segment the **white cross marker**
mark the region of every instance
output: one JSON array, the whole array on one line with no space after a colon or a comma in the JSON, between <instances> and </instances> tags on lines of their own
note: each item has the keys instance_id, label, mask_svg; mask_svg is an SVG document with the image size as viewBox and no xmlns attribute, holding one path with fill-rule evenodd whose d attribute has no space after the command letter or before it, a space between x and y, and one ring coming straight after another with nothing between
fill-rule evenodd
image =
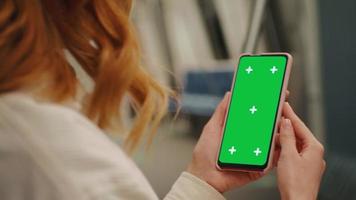
<instances>
[{"instance_id":1,"label":"white cross marker","mask_svg":"<svg viewBox=\"0 0 356 200\"><path fill-rule=\"evenodd\" d=\"M232 156L236 151L235 147L233 146L227 151L229 151Z\"/></svg>"},{"instance_id":2,"label":"white cross marker","mask_svg":"<svg viewBox=\"0 0 356 200\"><path fill-rule=\"evenodd\" d=\"M279 70L275 67L277 66L274 66L269 70L273 73L271 74L276 74L274 73L278 71Z\"/></svg>"},{"instance_id":3,"label":"white cross marker","mask_svg":"<svg viewBox=\"0 0 356 200\"><path fill-rule=\"evenodd\" d=\"M245 71L249 74L253 71L252 67L250 66L248 66L248 69L247 67Z\"/></svg>"},{"instance_id":4,"label":"white cross marker","mask_svg":"<svg viewBox=\"0 0 356 200\"><path fill-rule=\"evenodd\" d=\"M252 113L250 114L254 114L257 110L258 109L254 106L253 106L248 110Z\"/></svg>"},{"instance_id":5,"label":"white cross marker","mask_svg":"<svg viewBox=\"0 0 356 200\"><path fill-rule=\"evenodd\" d=\"M258 148L254 151L253 151L257 157L258 155L259 157L260 152L261 153L263 152L259 149L261 148Z\"/></svg>"}]
</instances>

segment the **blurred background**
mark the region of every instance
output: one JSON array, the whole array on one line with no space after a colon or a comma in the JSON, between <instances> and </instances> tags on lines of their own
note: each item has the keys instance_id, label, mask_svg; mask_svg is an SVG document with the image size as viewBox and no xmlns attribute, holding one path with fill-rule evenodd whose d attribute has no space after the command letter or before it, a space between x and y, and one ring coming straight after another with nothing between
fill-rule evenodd
<instances>
[{"instance_id":1,"label":"blurred background","mask_svg":"<svg viewBox=\"0 0 356 200\"><path fill-rule=\"evenodd\" d=\"M164 197L178 176L186 167L191 158L191 154L203 126L224 94L230 87L234 69L239 55L244 52L260 53L285 51L293 54L294 61L289 88L291 93L289 101L313 132L326 148L327 169L322 183L319 199L356 199L356 155L356 83L356 65L353 61L356 57L356 0L350 0L178 0L136 0L132 17L135 23L144 53L144 62L151 73L161 82L179 91L181 98L181 110L178 117L173 119L175 107L172 103L169 109L173 112L163 123L152 146L148 151L143 150L135 155L135 159L160 197ZM279 199L274 172L270 175L257 182L226 194L227 199Z\"/></svg>"}]
</instances>

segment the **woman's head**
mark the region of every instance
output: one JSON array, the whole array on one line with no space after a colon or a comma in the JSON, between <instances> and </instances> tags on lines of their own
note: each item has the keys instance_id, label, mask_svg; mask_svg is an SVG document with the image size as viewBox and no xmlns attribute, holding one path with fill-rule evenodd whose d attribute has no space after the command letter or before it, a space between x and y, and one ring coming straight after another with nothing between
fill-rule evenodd
<instances>
[{"instance_id":1,"label":"woman's head","mask_svg":"<svg viewBox=\"0 0 356 200\"><path fill-rule=\"evenodd\" d=\"M77 81L75 74L70 65L66 60L63 50L67 49L78 60L82 67L95 81L95 88L84 103L84 111L88 117L104 129L111 128L120 120L120 107L123 98L127 93L131 98L131 102L137 114L135 122L126 141L127 146L131 151L137 144L148 125L154 131L165 112L167 105L167 90L163 88L155 81L141 68L139 48L129 16L132 4L131 0L0 0L0 95L5 93L31 87L43 87L43 93L52 100L59 102L73 98L76 93Z\"/></svg>"}]
</instances>

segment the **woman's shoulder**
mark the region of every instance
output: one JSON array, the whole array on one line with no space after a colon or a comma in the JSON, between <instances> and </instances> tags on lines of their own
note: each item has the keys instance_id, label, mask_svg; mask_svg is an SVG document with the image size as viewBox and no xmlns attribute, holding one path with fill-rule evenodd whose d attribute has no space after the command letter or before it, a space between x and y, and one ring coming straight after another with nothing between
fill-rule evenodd
<instances>
[{"instance_id":1,"label":"woman's shoulder","mask_svg":"<svg viewBox=\"0 0 356 200\"><path fill-rule=\"evenodd\" d=\"M38 102L29 96L21 94L12 94L0 97L0 154L4 155L8 155L12 154L12 157L19 160L25 166L30 163L34 163L33 166L39 166L35 169L45 172L55 180L63 180L67 181L69 185L75 188L79 186L83 189L88 190L87 193L97 193L99 187L102 191L109 190L115 190L125 188L129 190L130 185L137 185L137 188L146 188L150 194L150 187L146 181L142 174L128 156L121 150L119 146L111 141L98 127L77 111L68 107L51 103ZM0 163L7 161L1 157ZM24 155L27 159L21 159ZM6 170L11 170L11 167Z\"/></svg>"},{"instance_id":2,"label":"woman's shoulder","mask_svg":"<svg viewBox=\"0 0 356 200\"><path fill-rule=\"evenodd\" d=\"M71 122L76 115L74 110L58 104L38 101L33 97L29 95L21 93L11 93L0 96L0 116L4 121L8 121L9 125L15 124L22 125L28 124L25 126L30 126L34 128L39 124L41 128L51 127L55 127L56 125L55 121L66 122ZM22 123L22 124L17 123Z\"/></svg>"},{"instance_id":3,"label":"woman's shoulder","mask_svg":"<svg viewBox=\"0 0 356 200\"><path fill-rule=\"evenodd\" d=\"M58 104L45 102L40 102L27 95L16 93L0 97L0 135L9 134L13 137L20 138L27 141L20 144L25 147L30 146L36 146L36 148L41 148L46 151L55 154L58 159L62 156L70 155L75 152L83 154L87 153L94 156L93 151L105 152L107 154L124 154L118 145L114 144L107 136L104 132L82 114L75 110L66 106Z\"/></svg>"}]
</instances>

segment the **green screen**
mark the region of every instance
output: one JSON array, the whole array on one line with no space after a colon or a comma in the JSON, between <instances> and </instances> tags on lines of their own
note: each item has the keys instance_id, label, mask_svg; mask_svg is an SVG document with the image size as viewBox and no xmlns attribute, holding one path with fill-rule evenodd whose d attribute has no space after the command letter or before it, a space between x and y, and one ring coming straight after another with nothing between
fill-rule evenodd
<instances>
[{"instance_id":1,"label":"green screen","mask_svg":"<svg viewBox=\"0 0 356 200\"><path fill-rule=\"evenodd\" d=\"M263 166L267 164L268 156L270 149L272 136L282 88L287 62L287 57L283 55L262 55L258 56L245 56L241 57L235 79L229 110L227 116L219 158L219 162L223 164L233 164L244 165Z\"/></svg>"}]
</instances>

